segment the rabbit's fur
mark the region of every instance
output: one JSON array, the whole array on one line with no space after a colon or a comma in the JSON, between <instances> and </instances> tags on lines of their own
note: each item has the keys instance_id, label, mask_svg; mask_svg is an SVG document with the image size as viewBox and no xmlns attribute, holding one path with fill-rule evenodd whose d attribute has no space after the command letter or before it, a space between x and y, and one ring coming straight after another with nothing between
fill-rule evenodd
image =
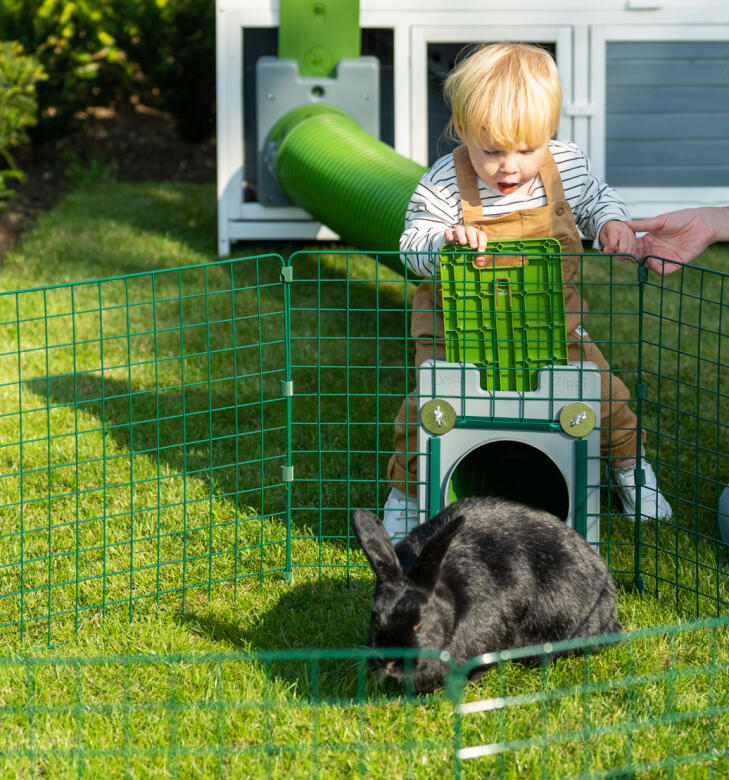
<instances>
[{"instance_id":1,"label":"rabbit's fur","mask_svg":"<svg viewBox=\"0 0 729 780\"><path fill-rule=\"evenodd\" d=\"M369 511L357 510L353 517L353 528L377 578L371 619L369 645L376 648L412 647L447 650L458 664L482 653L554 641L622 631L617 619L614 584L604 561L585 540L554 515L501 498L466 498L450 505L394 546L379 518ZM417 658L412 663L412 689L424 693L441 686L447 670L445 663L437 659ZM384 658L372 663L378 672L404 682L404 661Z\"/></svg>"}]
</instances>

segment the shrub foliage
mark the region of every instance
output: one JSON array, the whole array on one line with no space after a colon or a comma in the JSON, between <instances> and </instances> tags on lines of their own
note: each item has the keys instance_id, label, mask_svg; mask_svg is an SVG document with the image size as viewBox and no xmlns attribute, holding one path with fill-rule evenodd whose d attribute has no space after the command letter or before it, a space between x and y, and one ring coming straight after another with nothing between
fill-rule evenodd
<instances>
[{"instance_id":1,"label":"shrub foliage","mask_svg":"<svg viewBox=\"0 0 729 780\"><path fill-rule=\"evenodd\" d=\"M10 149L28 140L27 129L35 124L37 116L36 85L45 78L45 73L35 58L23 55L22 47L16 42L0 42L0 165L0 199L10 197L14 191L7 186L8 179L22 180L23 175L15 163Z\"/></svg>"},{"instance_id":2,"label":"shrub foliage","mask_svg":"<svg viewBox=\"0 0 729 780\"><path fill-rule=\"evenodd\" d=\"M0 5L0 27L4 39L17 41L42 64L49 78L38 88L39 121L34 137L51 137L65 133L74 114L88 106L132 99L171 112L175 118L181 135L189 140L201 140L211 133L214 125L214 0L4 0Z\"/></svg>"}]
</instances>

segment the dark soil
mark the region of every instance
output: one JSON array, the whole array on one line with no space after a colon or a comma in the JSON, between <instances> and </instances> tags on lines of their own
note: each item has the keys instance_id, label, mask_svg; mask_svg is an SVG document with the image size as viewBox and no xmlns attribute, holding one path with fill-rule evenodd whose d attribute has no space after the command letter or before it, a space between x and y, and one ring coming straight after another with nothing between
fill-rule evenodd
<instances>
[{"instance_id":1,"label":"dark soil","mask_svg":"<svg viewBox=\"0 0 729 780\"><path fill-rule=\"evenodd\" d=\"M123 181L181 181L199 183L215 182L215 138L201 143L186 142L179 138L170 115L142 106L127 106L120 110L111 108L92 108L77 117L73 131L69 136L54 142L28 146L13 150L16 162L27 177L23 183L7 182L16 192L10 201L0 201L0 258L18 241L41 212L51 209L68 188L74 171L92 164L102 164L114 171L117 178Z\"/></svg>"}]
</instances>

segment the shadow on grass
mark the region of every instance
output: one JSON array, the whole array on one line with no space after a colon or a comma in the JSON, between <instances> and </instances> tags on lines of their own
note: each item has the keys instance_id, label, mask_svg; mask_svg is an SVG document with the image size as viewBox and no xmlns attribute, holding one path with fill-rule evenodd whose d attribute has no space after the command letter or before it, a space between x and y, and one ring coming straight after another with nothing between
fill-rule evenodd
<instances>
[{"instance_id":1,"label":"shadow on grass","mask_svg":"<svg viewBox=\"0 0 729 780\"><path fill-rule=\"evenodd\" d=\"M313 699L363 697L366 680L366 659L345 658L329 658L321 648L362 648L366 646L372 598L372 582L364 579L324 577L316 581L296 584L284 590L273 607L264 613L256 626L244 628L235 620L188 612L179 615L178 621L192 632L252 653L272 651L273 655L260 661L264 673L269 680L281 682L286 689L294 686L298 696ZM275 658L279 651L294 653L292 658Z\"/></svg>"},{"instance_id":2,"label":"shadow on grass","mask_svg":"<svg viewBox=\"0 0 729 780\"><path fill-rule=\"evenodd\" d=\"M124 382L93 373L63 375L31 380L25 383L33 394L45 399L45 405L35 411L52 419L67 410L73 418L65 423L65 435L73 435L84 450L96 445L97 458L104 458L99 444L103 436L110 435L116 444L110 456L114 463L120 463L120 453L149 458L166 477L177 475L202 481L217 495L235 496L236 487L245 486L245 503L256 506L256 493L252 486L259 490L280 480L280 467L285 459L286 438L280 424L285 412L283 399L276 399L267 404L267 412L280 418L277 424L271 423L270 430L262 431L255 424L261 417L250 413L252 403L260 408L260 398L239 397L237 407L234 395L214 391L207 387L177 387L158 391L134 389Z\"/></svg>"}]
</instances>

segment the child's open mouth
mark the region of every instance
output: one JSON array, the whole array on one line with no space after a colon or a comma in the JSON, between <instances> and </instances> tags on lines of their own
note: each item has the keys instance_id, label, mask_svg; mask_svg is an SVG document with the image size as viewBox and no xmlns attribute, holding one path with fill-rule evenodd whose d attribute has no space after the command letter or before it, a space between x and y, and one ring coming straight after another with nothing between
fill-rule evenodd
<instances>
[{"instance_id":1,"label":"child's open mouth","mask_svg":"<svg viewBox=\"0 0 729 780\"><path fill-rule=\"evenodd\" d=\"M517 183L502 183L500 181L497 185L501 193L506 194L511 194L517 189L518 185Z\"/></svg>"}]
</instances>

